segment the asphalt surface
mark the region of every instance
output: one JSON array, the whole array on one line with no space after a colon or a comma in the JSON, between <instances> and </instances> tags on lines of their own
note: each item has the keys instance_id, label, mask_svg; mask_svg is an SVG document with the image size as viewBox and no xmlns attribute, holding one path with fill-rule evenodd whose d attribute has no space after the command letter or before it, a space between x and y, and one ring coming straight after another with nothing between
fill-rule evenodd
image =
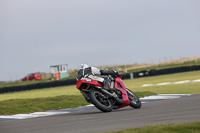
<instances>
[{"instance_id":1,"label":"asphalt surface","mask_svg":"<svg viewBox=\"0 0 200 133\"><path fill-rule=\"evenodd\" d=\"M134 109L130 107L123 108L118 110L115 110L109 113L103 113L96 109L74 112L70 113L44 117L35 118L18 120L9 120L0 122L0 132L3 133L95 133L118 130L135 127L139 127L156 124L181 123L186 123L191 122L200 121L200 94L195 94L197 95L192 95L187 97L183 97L176 99L165 100L153 101L146 103L144 103L140 109Z\"/></svg>"}]
</instances>

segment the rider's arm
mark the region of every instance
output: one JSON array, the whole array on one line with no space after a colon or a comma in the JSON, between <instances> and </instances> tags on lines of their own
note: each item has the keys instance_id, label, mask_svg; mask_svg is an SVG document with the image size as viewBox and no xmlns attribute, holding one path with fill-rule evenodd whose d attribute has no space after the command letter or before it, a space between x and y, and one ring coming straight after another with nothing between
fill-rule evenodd
<instances>
[{"instance_id":1,"label":"rider's arm","mask_svg":"<svg viewBox=\"0 0 200 133\"><path fill-rule=\"evenodd\" d=\"M93 75L101 75L100 69L99 69L95 67L91 67L91 71Z\"/></svg>"},{"instance_id":2,"label":"rider's arm","mask_svg":"<svg viewBox=\"0 0 200 133\"><path fill-rule=\"evenodd\" d=\"M92 74L95 75L117 75L118 73L118 71L109 70L105 69L107 70L101 70L95 67L91 67Z\"/></svg>"},{"instance_id":3,"label":"rider's arm","mask_svg":"<svg viewBox=\"0 0 200 133\"><path fill-rule=\"evenodd\" d=\"M108 70L100 70L102 76L103 75L114 75L118 74L118 71Z\"/></svg>"}]
</instances>

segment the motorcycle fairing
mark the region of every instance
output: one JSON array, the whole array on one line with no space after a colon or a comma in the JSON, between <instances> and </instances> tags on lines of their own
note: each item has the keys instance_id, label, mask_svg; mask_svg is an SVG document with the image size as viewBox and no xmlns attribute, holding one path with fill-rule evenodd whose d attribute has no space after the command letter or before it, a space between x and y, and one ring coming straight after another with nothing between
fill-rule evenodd
<instances>
[{"instance_id":1,"label":"motorcycle fairing","mask_svg":"<svg viewBox=\"0 0 200 133\"><path fill-rule=\"evenodd\" d=\"M80 88L83 83L87 83L91 84L95 86L101 86L102 88L102 85L95 80L93 80L89 78L81 78L83 79L79 79L76 84L76 88L80 90Z\"/></svg>"},{"instance_id":2,"label":"motorcycle fairing","mask_svg":"<svg viewBox=\"0 0 200 133\"><path fill-rule=\"evenodd\" d=\"M120 107L121 108L126 106L130 104L130 103L126 89L126 88L122 80L121 81L121 77L117 77L119 78L116 78L115 84L115 88L121 91L122 93L122 98L124 102Z\"/></svg>"}]
</instances>

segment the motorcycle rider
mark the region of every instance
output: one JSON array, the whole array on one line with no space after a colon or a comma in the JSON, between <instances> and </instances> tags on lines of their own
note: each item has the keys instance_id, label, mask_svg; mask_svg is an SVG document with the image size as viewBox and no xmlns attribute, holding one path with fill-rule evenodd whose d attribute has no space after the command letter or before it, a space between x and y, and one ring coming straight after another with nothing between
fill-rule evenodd
<instances>
[{"instance_id":1,"label":"motorcycle rider","mask_svg":"<svg viewBox=\"0 0 200 133\"><path fill-rule=\"evenodd\" d=\"M110 87L109 79L106 76L106 78L95 76L96 75L117 75L118 73L118 71L116 71L105 69L107 70L101 70L95 67L91 67L86 64L81 64L78 70L78 74L76 79L78 80L82 78L90 78L98 81L99 82L103 83L103 88L108 91L114 91L117 89L111 88Z\"/></svg>"}]
</instances>

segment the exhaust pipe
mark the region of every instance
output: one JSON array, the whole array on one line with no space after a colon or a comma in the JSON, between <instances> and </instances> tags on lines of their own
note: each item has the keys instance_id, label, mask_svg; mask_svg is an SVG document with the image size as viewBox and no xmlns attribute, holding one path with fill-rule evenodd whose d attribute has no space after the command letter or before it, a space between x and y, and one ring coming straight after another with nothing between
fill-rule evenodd
<instances>
[{"instance_id":1,"label":"exhaust pipe","mask_svg":"<svg viewBox=\"0 0 200 133\"><path fill-rule=\"evenodd\" d=\"M106 89L99 88L102 92L113 98L118 102L116 103L123 104L125 102L123 100L118 98L118 97L115 93L111 93L105 90Z\"/></svg>"}]
</instances>

